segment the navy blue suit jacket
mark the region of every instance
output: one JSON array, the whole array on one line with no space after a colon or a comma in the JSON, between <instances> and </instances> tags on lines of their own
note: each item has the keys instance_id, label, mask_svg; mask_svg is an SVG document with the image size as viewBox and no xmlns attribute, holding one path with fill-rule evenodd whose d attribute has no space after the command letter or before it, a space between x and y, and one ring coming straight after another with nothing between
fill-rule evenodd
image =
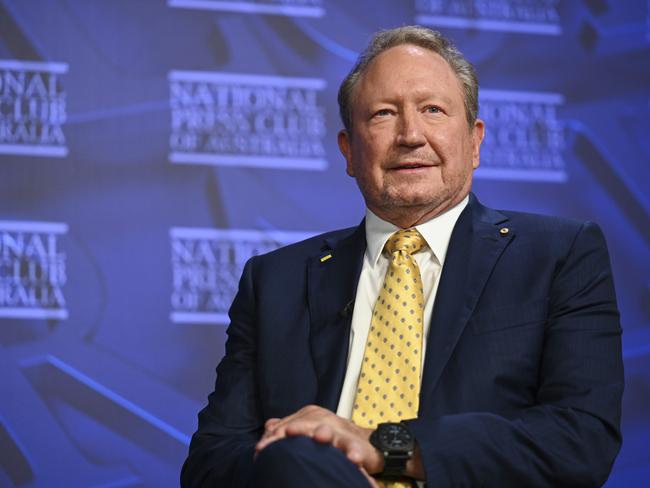
<instances>
[{"instance_id":1,"label":"navy blue suit jacket","mask_svg":"<svg viewBox=\"0 0 650 488\"><path fill-rule=\"evenodd\" d=\"M607 250L601 231L592 223L485 208L473 195L453 231L434 306L423 373L418 419L408 421L420 447L429 486L535 486L558 487L599 486L606 480L621 443L619 426L623 378L619 319ZM262 433L265 419L286 416L311 403L336 411L344 378L351 320L348 304L354 299L365 250L365 231L363 226L325 234L251 259L245 266L238 293L231 308L226 353L217 370L216 388L202 412L181 477L183 486L243 486L253 459L253 448Z\"/></svg>"}]
</instances>

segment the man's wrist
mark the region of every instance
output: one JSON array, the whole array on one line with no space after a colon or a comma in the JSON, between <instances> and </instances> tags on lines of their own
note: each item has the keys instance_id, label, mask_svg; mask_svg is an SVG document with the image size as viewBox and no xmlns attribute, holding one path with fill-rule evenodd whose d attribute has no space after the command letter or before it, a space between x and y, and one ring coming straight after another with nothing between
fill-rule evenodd
<instances>
[{"instance_id":1,"label":"man's wrist","mask_svg":"<svg viewBox=\"0 0 650 488\"><path fill-rule=\"evenodd\" d=\"M412 458L407 462L405 473L407 476L416 480L425 480L426 476L423 463L422 462L421 452L418 444L416 440L414 450Z\"/></svg>"}]
</instances>

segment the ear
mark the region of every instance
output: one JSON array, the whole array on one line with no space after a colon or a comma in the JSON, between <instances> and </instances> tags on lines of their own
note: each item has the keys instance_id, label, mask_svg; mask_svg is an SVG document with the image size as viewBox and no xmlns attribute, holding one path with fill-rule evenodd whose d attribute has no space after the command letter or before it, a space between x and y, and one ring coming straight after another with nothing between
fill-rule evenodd
<instances>
[{"instance_id":1,"label":"ear","mask_svg":"<svg viewBox=\"0 0 650 488\"><path fill-rule=\"evenodd\" d=\"M477 119L474 123L472 130L472 165L474 169L478 168L480 161L480 147L485 135L485 124L481 119Z\"/></svg>"},{"instance_id":2,"label":"ear","mask_svg":"<svg viewBox=\"0 0 650 488\"><path fill-rule=\"evenodd\" d=\"M350 136L346 130L340 130L338 133L337 138L339 149L342 154L346 160L346 171L349 176L354 177L354 171L352 163L352 156Z\"/></svg>"}]
</instances>

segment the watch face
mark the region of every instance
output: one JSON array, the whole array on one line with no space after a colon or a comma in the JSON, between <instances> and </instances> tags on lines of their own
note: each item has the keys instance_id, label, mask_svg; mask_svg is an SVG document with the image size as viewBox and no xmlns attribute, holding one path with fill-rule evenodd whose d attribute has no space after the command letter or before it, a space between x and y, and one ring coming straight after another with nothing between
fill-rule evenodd
<instances>
[{"instance_id":1,"label":"watch face","mask_svg":"<svg viewBox=\"0 0 650 488\"><path fill-rule=\"evenodd\" d=\"M413 442L413 439L409 431L401 425L397 424L389 424L385 425L382 425L378 433L378 436L382 446L384 446L389 449L407 449L411 447Z\"/></svg>"}]
</instances>

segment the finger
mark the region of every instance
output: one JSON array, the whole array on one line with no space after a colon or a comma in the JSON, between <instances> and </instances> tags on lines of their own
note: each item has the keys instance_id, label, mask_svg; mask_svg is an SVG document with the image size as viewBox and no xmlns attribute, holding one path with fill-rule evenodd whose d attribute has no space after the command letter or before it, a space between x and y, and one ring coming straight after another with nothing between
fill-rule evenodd
<instances>
[{"instance_id":1,"label":"finger","mask_svg":"<svg viewBox=\"0 0 650 488\"><path fill-rule=\"evenodd\" d=\"M274 427L266 429L261 437L261 439L263 439L276 435L281 432L282 432L282 428L280 427Z\"/></svg>"},{"instance_id":2,"label":"finger","mask_svg":"<svg viewBox=\"0 0 650 488\"><path fill-rule=\"evenodd\" d=\"M267 430L271 430L280 423L282 419L280 418L269 418L265 423L265 429Z\"/></svg>"},{"instance_id":3,"label":"finger","mask_svg":"<svg viewBox=\"0 0 650 488\"><path fill-rule=\"evenodd\" d=\"M286 437L284 431L277 432L276 432L267 436L263 438L257 443L255 447L256 451L260 451L271 443L283 438Z\"/></svg>"},{"instance_id":4,"label":"finger","mask_svg":"<svg viewBox=\"0 0 650 488\"><path fill-rule=\"evenodd\" d=\"M334 432L332 428L328 425L324 424L319 424L321 425L317 426L313 433L313 439L321 443L332 443L334 436Z\"/></svg>"},{"instance_id":5,"label":"finger","mask_svg":"<svg viewBox=\"0 0 650 488\"><path fill-rule=\"evenodd\" d=\"M300 436L300 435L312 437L316 426L315 422L295 420L293 421L282 425L264 435L256 445L255 449L259 452L273 442L284 438L288 436Z\"/></svg>"},{"instance_id":6,"label":"finger","mask_svg":"<svg viewBox=\"0 0 650 488\"><path fill-rule=\"evenodd\" d=\"M358 466L363 467L372 472L377 472L381 470L379 465L381 461L378 458L378 451L373 447L369 443L365 438L352 435L335 435L332 445L343 452L350 461Z\"/></svg>"},{"instance_id":7,"label":"finger","mask_svg":"<svg viewBox=\"0 0 650 488\"><path fill-rule=\"evenodd\" d=\"M315 428L316 422L320 423L321 419L325 419L336 416L331 412L318 406L309 405L301 409L292 415L279 419L274 418L267 420L266 424L269 424L269 428L265 432L260 440L255 446L256 451L260 451L271 443L276 441L289 435L305 435L311 437ZM286 431L289 427L289 432Z\"/></svg>"},{"instance_id":8,"label":"finger","mask_svg":"<svg viewBox=\"0 0 650 488\"><path fill-rule=\"evenodd\" d=\"M280 437L276 438L271 438L263 442L256 444L255 448L255 452L256 456L258 454L267 447L271 444L281 439Z\"/></svg>"},{"instance_id":9,"label":"finger","mask_svg":"<svg viewBox=\"0 0 650 488\"><path fill-rule=\"evenodd\" d=\"M275 435L284 435L284 428L285 430L287 424L286 423L278 422L278 423L269 429L267 429L262 437L263 438L268 437L272 437Z\"/></svg>"},{"instance_id":10,"label":"finger","mask_svg":"<svg viewBox=\"0 0 650 488\"><path fill-rule=\"evenodd\" d=\"M285 427L289 424L304 417L314 415L318 412L325 409L311 405L309 405L288 416L281 418L272 418L268 419L265 425L266 430L270 431L271 435L275 430L286 428Z\"/></svg>"},{"instance_id":11,"label":"finger","mask_svg":"<svg viewBox=\"0 0 650 488\"><path fill-rule=\"evenodd\" d=\"M267 432L258 442L255 447L256 451L260 451L271 443L283 438L286 437L286 432L284 427L276 428L275 430Z\"/></svg>"},{"instance_id":12,"label":"finger","mask_svg":"<svg viewBox=\"0 0 650 488\"><path fill-rule=\"evenodd\" d=\"M302 435L310 437L313 437L315 431L321 423L317 421L311 420L304 419L306 420L296 420L286 425L285 431L287 436L298 436Z\"/></svg>"},{"instance_id":13,"label":"finger","mask_svg":"<svg viewBox=\"0 0 650 488\"><path fill-rule=\"evenodd\" d=\"M280 439L280 437L268 437L258 442L255 446L255 452L258 453L260 452L270 444L275 441Z\"/></svg>"},{"instance_id":14,"label":"finger","mask_svg":"<svg viewBox=\"0 0 650 488\"><path fill-rule=\"evenodd\" d=\"M362 445L358 442L353 439L344 439L337 439L338 441L336 447L345 453L348 459L355 464L359 466L363 466L365 461L365 453Z\"/></svg>"},{"instance_id":15,"label":"finger","mask_svg":"<svg viewBox=\"0 0 650 488\"><path fill-rule=\"evenodd\" d=\"M358 450L353 448L346 451L345 450L346 457L353 463L358 466L363 466L363 461L364 459L362 453Z\"/></svg>"},{"instance_id":16,"label":"finger","mask_svg":"<svg viewBox=\"0 0 650 488\"><path fill-rule=\"evenodd\" d=\"M282 418L270 418L265 423L265 431L262 437L264 439L276 437L280 438L285 437L286 426L305 416L304 408L289 416Z\"/></svg>"},{"instance_id":17,"label":"finger","mask_svg":"<svg viewBox=\"0 0 650 488\"><path fill-rule=\"evenodd\" d=\"M283 429L287 424L291 422L295 419L297 414L293 414L283 418L271 418L265 423L265 427L266 431L265 434L269 434L269 435L273 434L276 430Z\"/></svg>"}]
</instances>

